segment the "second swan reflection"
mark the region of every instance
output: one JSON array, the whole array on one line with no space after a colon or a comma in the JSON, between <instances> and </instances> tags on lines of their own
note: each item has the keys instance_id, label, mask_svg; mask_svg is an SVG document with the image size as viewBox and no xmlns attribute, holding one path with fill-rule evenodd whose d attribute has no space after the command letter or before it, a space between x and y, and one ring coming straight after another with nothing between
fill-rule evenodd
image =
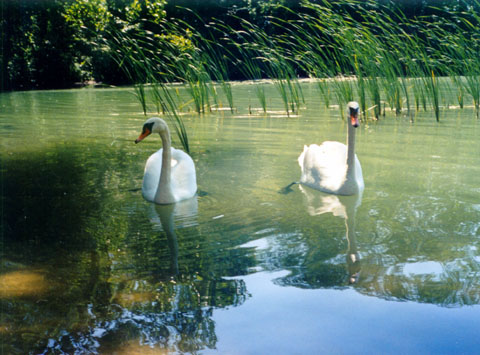
<instances>
[{"instance_id":1,"label":"second swan reflection","mask_svg":"<svg viewBox=\"0 0 480 355\"><path fill-rule=\"evenodd\" d=\"M360 205L362 200L362 191L358 194L350 196L345 196L329 195L321 192L313 191L300 185L298 189L303 193L308 215L315 216L331 212L334 216L344 218L345 222L347 245L346 259L349 278L349 284L357 283L359 276L361 267L360 262L360 258L357 247L355 227L356 213L357 209Z\"/></svg>"}]
</instances>

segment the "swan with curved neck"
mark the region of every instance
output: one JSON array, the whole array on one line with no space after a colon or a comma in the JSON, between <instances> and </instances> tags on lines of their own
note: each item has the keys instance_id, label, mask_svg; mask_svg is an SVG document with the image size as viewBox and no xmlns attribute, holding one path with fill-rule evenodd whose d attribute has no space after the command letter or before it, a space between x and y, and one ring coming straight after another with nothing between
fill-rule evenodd
<instances>
[{"instance_id":1,"label":"swan with curved neck","mask_svg":"<svg viewBox=\"0 0 480 355\"><path fill-rule=\"evenodd\" d=\"M169 204L184 200L193 197L197 191L195 168L193 161L189 155L182 151L171 147L170 133L168 126L165 121L157 117L152 117L145 122L143 126L142 132L135 142L138 143L152 133L159 133L162 141L163 148L150 156L146 163L142 189L142 195L146 200L160 204Z\"/></svg>"},{"instance_id":2,"label":"swan with curved neck","mask_svg":"<svg viewBox=\"0 0 480 355\"><path fill-rule=\"evenodd\" d=\"M300 183L315 189L325 192L340 195L354 195L360 193L364 188L364 182L360 163L355 153L355 136L356 130L359 125L359 104L356 102L349 102L347 106L348 120L347 127L347 145L338 142L328 141L324 142L319 146L315 144L308 146L304 146L304 150L299 157L298 161L301 168L301 176Z\"/></svg>"}]
</instances>

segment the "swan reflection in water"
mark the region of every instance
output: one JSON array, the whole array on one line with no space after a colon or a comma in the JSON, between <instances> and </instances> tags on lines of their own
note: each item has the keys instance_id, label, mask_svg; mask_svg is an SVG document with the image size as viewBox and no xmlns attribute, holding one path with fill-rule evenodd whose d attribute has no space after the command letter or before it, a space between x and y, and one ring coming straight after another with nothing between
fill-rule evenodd
<instances>
[{"instance_id":1,"label":"swan reflection in water","mask_svg":"<svg viewBox=\"0 0 480 355\"><path fill-rule=\"evenodd\" d=\"M361 268L355 233L355 223L356 211L361 203L363 191L355 195L345 196L328 194L310 189L299 184L299 189L304 194L308 214L312 216L331 213L335 216L345 218L346 236L348 245L346 258L350 284L357 283Z\"/></svg>"},{"instance_id":2,"label":"swan reflection in water","mask_svg":"<svg viewBox=\"0 0 480 355\"><path fill-rule=\"evenodd\" d=\"M163 230L167 237L170 254L170 275L173 277L179 274L178 259L178 243L175 230L177 229L189 227L197 225L198 207L198 196L191 197L192 198L175 203L162 205L156 204L150 204L150 220L154 226L155 229L160 231Z\"/></svg>"}]
</instances>

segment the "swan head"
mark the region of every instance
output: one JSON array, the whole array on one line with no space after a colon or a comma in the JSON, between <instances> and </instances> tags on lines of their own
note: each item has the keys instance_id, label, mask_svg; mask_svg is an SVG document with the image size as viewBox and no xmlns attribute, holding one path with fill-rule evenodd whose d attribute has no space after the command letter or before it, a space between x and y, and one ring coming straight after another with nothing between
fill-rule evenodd
<instances>
[{"instance_id":1,"label":"swan head","mask_svg":"<svg viewBox=\"0 0 480 355\"><path fill-rule=\"evenodd\" d=\"M147 120L144 124L140 135L135 141L135 143L138 143L152 133L161 133L167 131L168 131L168 127L166 123L163 119L156 117L152 117Z\"/></svg>"},{"instance_id":2,"label":"swan head","mask_svg":"<svg viewBox=\"0 0 480 355\"><path fill-rule=\"evenodd\" d=\"M354 101L352 101L347 104L347 112L350 120L350 124L355 128L359 126L359 120L358 120L360 108L358 103Z\"/></svg>"}]
</instances>

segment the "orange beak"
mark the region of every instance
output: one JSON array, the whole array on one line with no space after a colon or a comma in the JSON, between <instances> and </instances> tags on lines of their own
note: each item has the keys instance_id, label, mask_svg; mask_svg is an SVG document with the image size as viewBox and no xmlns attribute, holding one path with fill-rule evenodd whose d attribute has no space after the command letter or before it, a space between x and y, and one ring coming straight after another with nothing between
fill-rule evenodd
<instances>
[{"instance_id":1,"label":"orange beak","mask_svg":"<svg viewBox=\"0 0 480 355\"><path fill-rule=\"evenodd\" d=\"M351 122L352 126L356 128L357 127L359 126L358 117L358 113L354 113L350 115Z\"/></svg>"},{"instance_id":2,"label":"orange beak","mask_svg":"<svg viewBox=\"0 0 480 355\"><path fill-rule=\"evenodd\" d=\"M143 130L145 131L141 133L139 137L135 140L135 144L139 143L141 141L146 137L151 134L151 130L150 132L147 128L146 130Z\"/></svg>"}]
</instances>

